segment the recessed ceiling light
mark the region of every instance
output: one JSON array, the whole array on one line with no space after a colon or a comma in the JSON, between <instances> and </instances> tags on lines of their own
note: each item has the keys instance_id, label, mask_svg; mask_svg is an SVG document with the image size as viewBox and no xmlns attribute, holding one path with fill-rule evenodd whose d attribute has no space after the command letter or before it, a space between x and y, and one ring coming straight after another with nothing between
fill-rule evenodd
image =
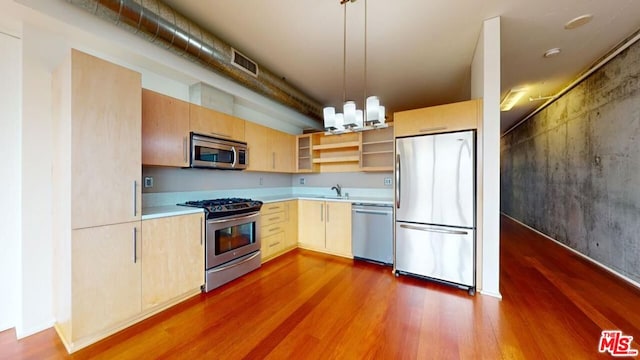
<instances>
[{"instance_id":1,"label":"recessed ceiling light","mask_svg":"<svg viewBox=\"0 0 640 360\"><path fill-rule=\"evenodd\" d=\"M544 53L544 57L547 58L553 57L559 54L560 54L561 50L560 48L551 48Z\"/></svg>"},{"instance_id":2,"label":"recessed ceiling light","mask_svg":"<svg viewBox=\"0 0 640 360\"><path fill-rule=\"evenodd\" d=\"M568 30L577 28L588 23L592 20L593 16L592 14L586 14L575 18L567 22L564 26L564 28Z\"/></svg>"}]
</instances>

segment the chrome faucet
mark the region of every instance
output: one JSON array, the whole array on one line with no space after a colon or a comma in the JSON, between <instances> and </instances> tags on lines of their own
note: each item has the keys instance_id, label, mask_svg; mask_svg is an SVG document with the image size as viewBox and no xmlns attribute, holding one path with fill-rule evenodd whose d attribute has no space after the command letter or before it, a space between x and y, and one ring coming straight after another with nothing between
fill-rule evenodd
<instances>
[{"instance_id":1,"label":"chrome faucet","mask_svg":"<svg viewBox=\"0 0 640 360\"><path fill-rule=\"evenodd\" d=\"M331 189L336 191L338 197L341 197L342 196L341 191L341 186L338 184L337 183L335 187L334 185Z\"/></svg>"}]
</instances>

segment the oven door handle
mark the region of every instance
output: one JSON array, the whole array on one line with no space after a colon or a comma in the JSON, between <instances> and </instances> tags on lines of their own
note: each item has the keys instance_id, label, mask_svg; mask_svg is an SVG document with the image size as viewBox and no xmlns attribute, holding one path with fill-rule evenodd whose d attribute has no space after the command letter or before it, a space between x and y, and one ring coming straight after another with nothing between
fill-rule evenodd
<instances>
[{"instance_id":1,"label":"oven door handle","mask_svg":"<svg viewBox=\"0 0 640 360\"><path fill-rule=\"evenodd\" d=\"M252 260L257 257L261 255L260 251L256 251L254 254L241 261L225 266L220 267L213 269L207 270L207 273L213 273L222 271L230 269Z\"/></svg>"},{"instance_id":2,"label":"oven door handle","mask_svg":"<svg viewBox=\"0 0 640 360\"><path fill-rule=\"evenodd\" d=\"M226 222L243 220L252 218L253 217L257 217L259 216L259 212L255 212L241 217L235 217L222 219L214 220L208 220L207 223L212 224L224 223Z\"/></svg>"}]
</instances>

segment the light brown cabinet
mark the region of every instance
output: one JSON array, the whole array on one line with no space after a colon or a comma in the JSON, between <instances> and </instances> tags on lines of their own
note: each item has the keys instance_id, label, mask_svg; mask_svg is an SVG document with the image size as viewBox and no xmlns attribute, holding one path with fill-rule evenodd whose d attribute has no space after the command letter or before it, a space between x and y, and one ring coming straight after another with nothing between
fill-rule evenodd
<instances>
[{"instance_id":1,"label":"light brown cabinet","mask_svg":"<svg viewBox=\"0 0 640 360\"><path fill-rule=\"evenodd\" d=\"M171 302L175 303L177 301L200 292L200 286L204 284L204 213L193 214L159 218L142 221L141 249L142 279L141 285L142 311Z\"/></svg>"},{"instance_id":2,"label":"light brown cabinet","mask_svg":"<svg viewBox=\"0 0 640 360\"><path fill-rule=\"evenodd\" d=\"M298 205L299 229L299 247L345 257L352 258L351 233L351 204L345 202L327 201L305 200L299 200Z\"/></svg>"},{"instance_id":3,"label":"light brown cabinet","mask_svg":"<svg viewBox=\"0 0 640 360\"><path fill-rule=\"evenodd\" d=\"M65 334L66 340L72 344L79 340L81 346L84 338L101 338L100 334L115 328L140 312L141 296L141 265L139 257L139 241L140 222L135 222L88 228L72 231L71 267L72 271L71 294L68 311L70 311L69 325ZM56 321L65 323L59 316Z\"/></svg>"},{"instance_id":4,"label":"light brown cabinet","mask_svg":"<svg viewBox=\"0 0 640 360\"><path fill-rule=\"evenodd\" d=\"M72 49L69 55L53 74L53 158L52 177L53 201L57 207L52 216L54 244L54 314L58 331L67 349L73 351L105 337L123 327L127 320L140 312L140 265L138 260L141 202L140 179L141 175L141 77L139 73Z\"/></svg>"},{"instance_id":5,"label":"light brown cabinet","mask_svg":"<svg viewBox=\"0 0 640 360\"><path fill-rule=\"evenodd\" d=\"M475 129L478 127L479 119L481 115L481 100L470 100L467 101L399 112L394 114L394 136L396 137L455 131Z\"/></svg>"},{"instance_id":6,"label":"light brown cabinet","mask_svg":"<svg viewBox=\"0 0 640 360\"><path fill-rule=\"evenodd\" d=\"M296 173L304 173L319 172L319 165L312 162L312 146L313 142L312 138L313 134L305 134L296 136L296 153L295 157L296 161Z\"/></svg>"},{"instance_id":7,"label":"light brown cabinet","mask_svg":"<svg viewBox=\"0 0 640 360\"><path fill-rule=\"evenodd\" d=\"M297 200L279 202L264 204L261 210L261 254L263 263L297 246Z\"/></svg>"},{"instance_id":8,"label":"light brown cabinet","mask_svg":"<svg viewBox=\"0 0 640 360\"><path fill-rule=\"evenodd\" d=\"M254 171L290 173L294 172L294 165L293 161L295 136L248 121L245 124L245 139L249 147L249 164L247 170Z\"/></svg>"},{"instance_id":9,"label":"light brown cabinet","mask_svg":"<svg viewBox=\"0 0 640 360\"><path fill-rule=\"evenodd\" d=\"M183 167L189 166L189 144L190 118L189 103L143 88L142 93L142 165L149 165Z\"/></svg>"},{"instance_id":10,"label":"light brown cabinet","mask_svg":"<svg viewBox=\"0 0 640 360\"><path fill-rule=\"evenodd\" d=\"M207 135L241 141L245 141L245 121L239 118L207 108L190 103L190 127L191 131Z\"/></svg>"},{"instance_id":11,"label":"light brown cabinet","mask_svg":"<svg viewBox=\"0 0 640 360\"><path fill-rule=\"evenodd\" d=\"M71 227L75 229L140 220L141 202L140 178L141 174L141 77L138 73L72 49L70 56L54 73L54 132L55 164L54 175L58 181L55 196L67 197L63 203L71 203L70 211Z\"/></svg>"}]
</instances>

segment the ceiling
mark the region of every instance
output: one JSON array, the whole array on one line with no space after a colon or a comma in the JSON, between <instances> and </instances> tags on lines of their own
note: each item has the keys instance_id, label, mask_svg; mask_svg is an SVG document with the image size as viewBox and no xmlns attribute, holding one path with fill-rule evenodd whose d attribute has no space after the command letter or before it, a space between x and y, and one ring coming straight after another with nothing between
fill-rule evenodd
<instances>
[{"instance_id":1,"label":"ceiling","mask_svg":"<svg viewBox=\"0 0 640 360\"><path fill-rule=\"evenodd\" d=\"M541 105L542 101L529 101L529 97L547 96L557 93L619 43L640 28L640 7L635 0L541 0L535 1L513 0L456 1L442 0L401 0L393 1L369 0L367 4L367 63L366 94L378 96L386 107L388 117L392 112L470 99L470 67L483 20L501 16L502 97L510 88L527 86L529 91L511 112L502 112L501 120L503 132ZM321 103L330 106L341 106L343 99L343 32L344 7L336 0L283 0L273 1L253 0L233 1L199 0L164 0L167 4L230 44L263 67L267 68ZM365 92L364 78L364 26L365 0L347 3L346 98L357 102L360 109ZM564 29L564 23L583 14L593 14L593 21L572 31ZM543 58L545 50L560 47L562 53L552 58Z\"/></svg>"}]
</instances>

